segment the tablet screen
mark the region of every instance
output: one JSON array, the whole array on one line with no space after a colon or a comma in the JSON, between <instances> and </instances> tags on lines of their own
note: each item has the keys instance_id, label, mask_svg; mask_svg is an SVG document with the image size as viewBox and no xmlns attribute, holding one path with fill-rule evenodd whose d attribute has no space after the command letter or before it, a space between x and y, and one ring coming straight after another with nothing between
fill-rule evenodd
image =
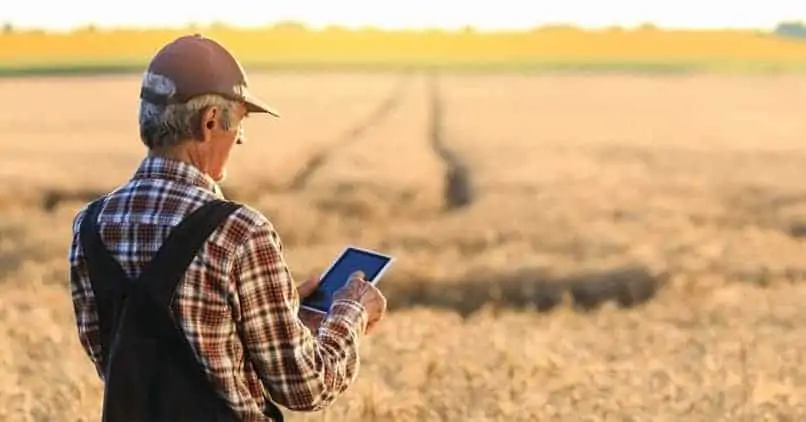
<instances>
[{"instance_id":1,"label":"tablet screen","mask_svg":"<svg viewBox=\"0 0 806 422\"><path fill-rule=\"evenodd\" d=\"M340 288L346 284L350 275L359 270L364 273L366 281L373 282L383 271L391 259L390 257L352 248L348 248L337 260L324 276L316 290L308 299L303 302L304 305L325 312L329 310L334 293Z\"/></svg>"}]
</instances>

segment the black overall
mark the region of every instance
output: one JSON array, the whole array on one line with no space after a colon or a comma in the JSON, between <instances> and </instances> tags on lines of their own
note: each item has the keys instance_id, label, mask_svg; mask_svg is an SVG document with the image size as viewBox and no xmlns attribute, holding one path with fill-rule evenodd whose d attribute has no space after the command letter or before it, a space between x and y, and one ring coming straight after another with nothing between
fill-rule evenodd
<instances>
[{"instance_id":1,"label":"black overall","mask_svg":"<svg viewBox=\"0 0 806 422\"><path fill-rule=\"evenodd\" d=\"M97 220L102 202L101 198L90 205L80 228L81 244L88 263L89 274L98 309L104 378L103 422L235 422L239 419L214 390L181 330L175 322L171 307L177 285L183 279L184 273L208 237L239 205L228 201L218 200L209 202L197 209L174 228L152 260L135 280L130 280L102 243L97 225ZM276 405L267 398L266 415L282 422L283 417Z\"/></svg>"}]
</instances>

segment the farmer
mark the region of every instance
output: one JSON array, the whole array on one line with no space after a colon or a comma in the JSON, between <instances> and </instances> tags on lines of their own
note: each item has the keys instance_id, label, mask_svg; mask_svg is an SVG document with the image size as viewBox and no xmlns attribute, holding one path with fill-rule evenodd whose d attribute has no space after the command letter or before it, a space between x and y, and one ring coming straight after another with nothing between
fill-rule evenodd
<instances>
[{"instance_id":1,"label":"farmer","mask_svg":"<svg viewBox=\"0 0 806 422\"><path fill-rule=\"evenodd\" d=\"M231 148L243 142L243 119L251 113L277 114L248 91L246 76L238 61L221 44L199 35L181 37L164 46L153 58L142 79L139 115L140 138L149 151L128 183L90 203L75 216L70 254L70 281L79 339L104 384L103 421L282 421L278 405L297 411L318 411L332 404L357 378L359 343L384 315L387 302L381 293L356 273L337 294L327 316L306 313L298 304L316 289L318 278L312 277L297 287L285 262L281 240L270 220L253 208L225 200L218 185L224 178Z\"/></svg>"}]
</instances>

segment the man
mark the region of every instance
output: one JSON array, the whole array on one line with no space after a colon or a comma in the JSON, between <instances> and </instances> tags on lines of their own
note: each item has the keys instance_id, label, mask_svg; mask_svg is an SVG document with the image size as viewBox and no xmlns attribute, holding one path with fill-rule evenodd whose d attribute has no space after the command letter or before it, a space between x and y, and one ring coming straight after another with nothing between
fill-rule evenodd
<instances>
[{"instance_id":1,"label":"man","mask_svg":"<svg viewBox=\"0 0 806 422\"><path fill-rule=\"evenodd\" d=\"M153 58L142 80L139 120L141 139L149 151L130 181L79 211L73 222L70 283L80 341L104 383L103 421L260 421L283 420L277 404L296 411L318 411L328 406L355 381L359 365L358 346L363 337L384 315L387 303L381 293L357 274L336 295L329 313L322 317L304 313L298 304L318 286L315 276L297 288L284 260L282 243L272 224L256 209L224 200L218 185L225 177L228 158L234 145L243 143L243 120L252 113L278 114L248 92L246 76L240 64L223 46L208 38L197 35L181 37L163 47Z\"/></svg>"}]
</instances>

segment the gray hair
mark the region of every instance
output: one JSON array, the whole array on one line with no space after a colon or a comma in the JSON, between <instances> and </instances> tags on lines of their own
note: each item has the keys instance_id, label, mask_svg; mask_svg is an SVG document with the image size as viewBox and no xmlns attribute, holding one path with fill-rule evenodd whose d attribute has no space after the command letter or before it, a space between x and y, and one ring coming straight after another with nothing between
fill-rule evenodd
<instances>
[{"instance_id":1,"label":"gray hair","mask_svg":"<svg viewBox=\"0 0 806 422\"><path fill-rule=\"evenodd\" d=\"M185 103L164 106L156 105L141 99L139 107L139 128L141 140L149 149L174 146L186 140L200 137L199 130L201 120L201 112L209 106L218 106L222 111L219 122L225 130L230 130L234 124L231 112L236 106L235 102L218 95L211 94L195 97ZM167 77L157 74L146 72L143 77L142 86L160 94L171 95L175 93L176 87L175 83Z\"/></svg>"}]
</instances>

